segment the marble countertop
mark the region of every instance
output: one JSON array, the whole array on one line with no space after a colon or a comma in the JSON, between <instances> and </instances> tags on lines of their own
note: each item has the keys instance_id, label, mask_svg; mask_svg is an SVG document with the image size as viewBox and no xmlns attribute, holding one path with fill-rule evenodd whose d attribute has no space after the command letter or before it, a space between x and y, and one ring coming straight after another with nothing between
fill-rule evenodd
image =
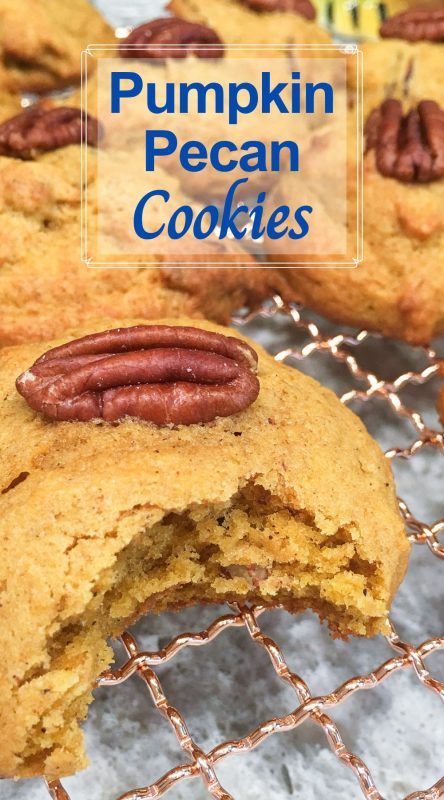
<instances>
[{"instance_id":1,"label":"marble countertop","mask_svg":"<svg viewBox=\"0 0 444 800\"><path fill-rule=\"evenodd\" d=\"M183 712L195 740L206 750L226 739L242 736L269 717L290 712L297 706L293 693L278 681L265 653L251 643L245 629L227 631L205 648L186 649L158 671L169 700ZM376 690L359 693L333 712L347 746L366 761L384 800L399 800L410 793L431 786L444 772L444 708L438 696L422 687L410 669L398 672ZM135 677L117 689L99 689L85 726L87 747L92 763L88 770L63 782L73 800L113 800L129 789L155 781L167 770L185 760L167 723L159 718L141 681ZM216 770L223 785L238 800L257 800L261 798L311 800L361 800L362 794L353 775L332 754L321 731L310 721L293 732L272 736L251 754L225 759ZM290 667L303 676L314 694L327 693L353 675L372 670L394 654L382 638L371 640L333 641L311 612L295 618L282 611L272 611L263 616L263 628L281 644ZM444 633L444 563L432 555L424 545L413 549L408 575L395 601L392 617L402 638L415 644ZM394 465L400 493L419 518L431 521L443 516L443 456L427 451L410 462L400 461ZM217 614L216 610L194 608L184 612L144 618L134 629L142 648L156 651L180 631L202 629ZM385 449L414 439L411 428L378 402L354 407ZM398 344L383 346L377 342L361 353L370 369L392 375L418 364L416 353ZM162 2L134 0L125 5L118 0L99 0L98 4L114 26L132 24L162 13ZM287 320L276 320L250 330L273 353L294 341L294 331ZM344 392L344 371L322 356L316 356L299 366L339 392ZM47 800L47 793L40 781L0 782L1 800ZM437 384L433 381L422 389L409 388L404 394L405 403L419 406L428 421L437 424L433 409ZM174 800L205 800L208 796L199 780L190 780L167 793ZM444 654L431 656L427 664L437 678L444 679Z\"/></svg>"}]
</instances>

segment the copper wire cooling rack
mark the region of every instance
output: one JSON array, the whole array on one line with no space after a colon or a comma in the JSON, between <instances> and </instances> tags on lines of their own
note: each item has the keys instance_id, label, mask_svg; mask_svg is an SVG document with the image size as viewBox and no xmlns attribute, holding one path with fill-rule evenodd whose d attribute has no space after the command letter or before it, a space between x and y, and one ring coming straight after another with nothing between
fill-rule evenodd
<instances>
[{"instance_id":1,"label":"copper wire cooling rack","mask_svg":"<svg viewBox=\"0 0 444 800\"><path fill-rule=\"evenodd\" d=\"M345 702L357 692L374 689L399 670L409 670L426 690L437 694L444 702L444 683L433 676L425 665L427 657L444 649L444 636L427 640L416 646L400 639L392 622L386 641L392 656L372 672L351 678L325 696L313 696L304 678L289 669L283 652L276 642L262 631L259 619L265 608L231 606L225 615L216 617L210 625L199 633L178 635L158 652L142 652L132 634L124 633L121 640L128 658L122 667L101 675L97 686L118 686L136 674L144 681L152 701L159 714L166 718L184 754L184 760L149 786L128 791L116 800L146 800L163 796L180 782L200 779L210 797L220 800L235 800L221 785L216 773L216 764L228 756L244 754L259 746L267 737L293 730L311 720L323 730L328 744L339 761L351 770L366 800L385 800L379 791L369 769L362 759L346 748L338 725L328 716L328 711ZM294 710L285 716L268 719L242 738L222 742L208 752L204 752L191 736L186 722L179 710L169 704L155 668L172 659L185 647L201 647L233 628L243 627L257 646L265 650L279 679L294 691L296 703ZM336 365L344 364L352 388L341 396L342 403L370 403L381 398L400 417L409 422L415 440L407 447L392 448L385 453L388 459L411 459L427 447L444 454L444 434L428 426L419 412L406 406L399 395L403 389L428 383L438 371L437 355L432 349L420 348L425 366L419 371L409 371L388 381L364 369L361 363L362 349L377 337L368 333L323 335L317 325L298 307L285 305L278 296L255 312L236 321L240 326L284 315L294 328L295 339L302 339L301 344L281 351L275 356L278 361L298 361L310 359L316 353L326 353ZM405 502L400 499L399 504L409 539L414 545L427 547L431 556L441 560L444 571L444 545L439 538L444 529L444 518L429 525L414 517ZM429 788L411 793L403 800L436 800L444 796L444 776ZM52 800L73 800L58 780L46 784Z\"/></svg>"}]
</instances>

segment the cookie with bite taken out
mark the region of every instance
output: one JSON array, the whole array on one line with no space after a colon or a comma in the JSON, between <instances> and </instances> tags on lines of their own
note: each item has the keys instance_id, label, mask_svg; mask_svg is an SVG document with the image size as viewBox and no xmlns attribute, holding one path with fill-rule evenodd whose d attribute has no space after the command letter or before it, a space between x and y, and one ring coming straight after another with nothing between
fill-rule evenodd
<instances>
[{"instance_id":1,"label":"cookie with bite taken out","mask_svg":"<svg viewBox=\"0 0 444 800\"><path fill-rule=\"evenodd\" d=\"M108 641L143 613L177 609L196 603L251 602L269 606L281 605L295 613L311 608L327 621L334 636L371 635L386 631L388 609L405 571L410 547L400 518L389 464L360 421L332 393L298 371L278 363L261 348L232 331L207 322L186 318L149 323L142 320L114 320L67 331L56 341L5 348L0 351L0 452L0 643L7 656L0 664L0 775L10 778L45 774L49 779L81 769L87 763L78 722L85 717L95 681L113 660Z\"/></svg>"}]
</instances>

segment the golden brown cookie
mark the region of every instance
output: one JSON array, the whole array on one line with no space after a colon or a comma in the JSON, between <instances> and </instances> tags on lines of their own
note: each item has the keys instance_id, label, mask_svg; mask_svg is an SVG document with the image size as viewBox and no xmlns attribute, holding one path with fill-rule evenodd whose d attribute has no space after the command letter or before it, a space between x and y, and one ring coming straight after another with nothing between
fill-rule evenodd
<instances>
[{"instance_id":1,"label":"golden brown cookie","mask_svg":"<svg viewBox=\"0 0 444 800\"><path fill-rule=\"evenodd\" d=\"M80 53L89 44L108 43L114 41L114 33L96 9L86 0L71 0L67 3L56 0L0 0L0 86L7 90L40 92L63 87L80 82Z\"/></svg>"},{"instance_id":2,"label":"golden brown cookie","mask_svg":"<svg viewBox=\"0 0 444 800\"><path fill-rule=\"evenodd\" d=\"M255 114L239 116L236 125L230 125L227 116L216 113L210 102L202 124L203 117L197 107L197 95L191 98L188 113L156 117L147 115L145 97L141 96L127 105L124 112L118 119L109 112L109 97L103 93L102 104L98 104L98 89L94 78L88 83L87 108L102 121L105 133L104 143L108 148L113 147L139 154L143 161L144 131L166 127L176 135L179 145L171 156L157 158L154 165L176 176L186 194L205 199L219 198L223 201L234 180L249 178L247 183L237 191L240 196L266 190L275 183L279 172L270 170L270 157L267 155L267 171L246 172L240 168L239 161L246 151L241 149L245 142L259 142L270 154L271 144L279 136L280 142L294 139L294 119L289 115L283 115L277 110L260 115L260 125ZM199 81L202 75L202 65L197 58L189 57L185 60L172 59L156 64L151 62L141 64L129 61L125 67L131 69L136 67L145 82L155 82L162 86L166 82L173 82L178 85L185 71L188 83ZM205 70L208 83L217 81L225 87L239 79L239 63L228 57L207 62ZM196 139L196 131L200 131L197 138L206 148L205 167L202 171L187 171L180 162L180 145ZM220 160L223 165L233 159L238 165L228 172L217 169L210 163L211 146L220 141L230 141L236 149L232 152L223 148ZM310 133L306 120L302 117L298 122L298 146L303 149ZM273 72L275 82L288 80L289 70L275 64ZM81 107L81 92L77 92L62 101L63 105ZM247 62L243 74L243 80L257 81L257 70ZM289 154L282 150L281 163L285 166L289 161ZM160 146L164 146L164 140L160 140Z\"/></svg>"},{"instance_id":3,"label":"golden brown cookie","mask_svg":"<svg viewBox=\"0 0 444 800\"><path fill-rule=\"evenodd\" d=\"M322 44L330 41L330 35L317 25L312 14L307 18L307 9L303 8L303 3L282 2L282 0L255 1L251 0L170 0L169 8L176 16L202 23L214 29L226 44L242 44L271 45ZM259 51L263 56L263 49Z\"/></svg>"},{"instance_id":4,"label":"golden brown cookie","mask_svg":"<svg viewBox=\"0 0 444 800\"><path fill-rule=\"evenodd\" d=\"M441 4L404 3L403 7L387 19L380 28L380 39L376 41L364 42L361 46L364 57L364 91L363 98L364 112L366 115L386 99L395 97L407 105L412 105L425 98L443 102L442 62L444 57L444 10ZM355 75L351 79L351 84L355 86Z\"/></svg>"},{"instance_id":5,"label":"golden brown cookie","mask_svg":"<svg viewBox=\"0 0 444 800\"><path fill-rule=\"evenodd\" d=\"M362 43L364 58L364 88L363 101L364 113L369 113L384 100L391 97L397 98L407 105L419 102L423 98L433 99L442 102L444 93L442 83L441 66L444 56L444 44L412 43L394 39Z\"/></svg>"},{"instance_id":6,"label":"golden brown cookie","mask_svg":"<svg viewBox=\"0 0 444 800\"><path fill-rule=\"evenodd\" d=\"M233 336L241 343L243 367L259 385L242 405L245 409L204 424L161 427L129 417L119 422L56 422L31 408L15 388L15 378L31 403L43 374L62 374L67 353L55 352L33 365L51 347L116 324L123 329L142 321L113 321L66 332L58 342L5 348L0 353L0 447L2 454L0 473L0 642L8 657L1 661L0 774L7 777L46 774L49 778L79 770L87 763L78 721L85 717L95 679L113 660L107 641L143 612L178 608L199 602L250 601L273 606L280 603L295 613L310 607L327 620L334 635L372 635L385 630L388 608L406 569L409 545L398 511L390 466L361 423L331 392L293 368L278 364L257 345L258 365L239 334L202 321L180 319L157 324L198 326L199 347L179 332L174 346L183 350L163 350L160 363L167 366L163 412L192 394L203 418L213 393L225 392L220 377L218 387L200 385L211 376L206 358L214 359L214 344L203 330ZM44 387L37 403L82 395L94 383L103 404L96 416L107 416L124 395L134 403L138 392L161 391L148 384L158 358L156 350L137 351L124 330L106 337L106 345L79 343L70 348L69 371L90 353L122 353L107 359L107 389L104 394L99 361L84 378ZM222 371L236 374L241 361L222 359ZM183 376L193 372L198 383L167 383L177 379L179 367ZM141 377L143 358L154 359ZM203 363L205 379L195 375ZM238 397L233 383L229 402ZM127 389L117 388L123 375Z\"/></svg>"},{"instance_id":7,"label":"golden brown cookie","mask_svg":"<svg viewBox=\"0 0 444 800\"><path fill-rule=\"evenodd\" d=\"M187 245L183 245L179 254L169 253L162 243L162 256L156 256L158 268L137 268L137 263L127 269L88 268L80 259L80 146L71 145L55 151L40 155L36 161L24 161L16 158L0 157L0 223L2 234L0 241L0 345L34 341L58 335L68 326L83 324L89 319L102 316L113 317L136 314L149 318L171 315L205 316L220 322L228 321L233 311L245 305L250 305L277 292L288 298L285 278L275 270L257 267L257 263L235 243L214 241L198 256L194 245L187 259ZM127 250L127 227L122 221L118 203L112 208L113 196L111 186L106 198L110 205L106 238L113 253ZM174 266L185 259L196 263L226 262L227 266L197 269ZM176 199L184 198L175 179L165 173L161 181ZM90 148L89 201L94 206L95 175L92 169L95 151ZM164 214L163 206L158 212ZM167 261L169 266L161 267Z\"/></svg>"},{"instance_id":8,"label":"golden brown cookie","mask_svg":"<svg viewBox=\"0 0 444 800\"><path fill-rule=\"evenodd\" d=\"M432 178L421 183L413 173L408 181L381 173L376 163L381 151L370 148L364 158L364 260L354 269L320 268L296 268L286 270L287 278L298 300L337 322L378 331L414 344L428 343L435 336L444 331L444 273L441 266L444 247L444 176ZM275 204L284 201L291 206L298 201L298 187L289 175L283 175L271 201ZM356 204L356 185L350 180L349 204ZM356 175L356 166L352 158L349 165L349 179ZM275 261L279 244L274 244L270 259ZM416 112L416 108L404 107L403 112ZM442 170L444 163L444 151L439 162ZM287 262L291 259L284 255L282 260ZM444 138L440 146L444 150Z\"/></svg>"}]
</instances>

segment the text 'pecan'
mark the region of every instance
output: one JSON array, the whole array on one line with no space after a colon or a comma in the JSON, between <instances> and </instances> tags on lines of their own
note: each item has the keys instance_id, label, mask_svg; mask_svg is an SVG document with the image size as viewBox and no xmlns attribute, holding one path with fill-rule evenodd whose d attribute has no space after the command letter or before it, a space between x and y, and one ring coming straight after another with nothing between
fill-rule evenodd
<instances>
[{"instance_id":1,"label":"text 'pecan'","mask_svg":"<svg viewBox=\"0 0 444 800\"><path fill-rule=\"evenodd\" d=\"M159 18L139 26L133 30L120 46L120 56L124 58L145 58L150 59L183 58L190 54L202 58L221 58L224 52L224 48L221 40L215 31L204 25L190 22L177 18Z\"/></svg>"},{"instance_id":2,"label":"text 'pecan'","mask_svg":"<svg viewBox=\"0 0 444 800\"><path fill-rule=\"evenodd\" d=\"M259 392L259 382L256 376L257 354L248 344L235 338L193 327L144 325L123 329L115 329L87 336L48 351L17 379L15 386L31 408L59 421L86 421L100 419L112 422L128 417L149 421L159 426L178 424L187 425L212 421L216 418L229 416L246 408L256 400Z\"/></svg>"},{"instance_id":3,"label":"text 'pecan'","mask_svg":"<svg viewBox=\"0 0 444 800\"><path fill-rule=\"evenodd\" d=\"M416 182L421 183L430 182L444 176L444 112L436 102L429 100L422 100L416 107L403 116L401 101L390 99L383 102L379 108L371 112L365 125L366 150L375 149L377 170L384 176L393 177L402 182Z\"/></svg>"},{"instance_id":4,"label":"text 'pecan'","mask_svg":"<svg viewBox=\"0 0 444 800\"><path fill-rule=\"evenodd\" d=\"M15 156L26 158L32 158L37 152L51 151L72 144L81 143L82 125L86 125L86 139L89 145L96 146L101 134L99 123L95 118L85 114L78 108L65 107L46 109L40 106L35 106L7 120L0 125L0 155Z\"/></svg>"},{"instance_id":5,"label":"text 'pecan'","mask_svg":"<svg viewBox=\"0 0 444 800\"><path fill-rule=\"evenodd\" d=\"M296 13L310 20L314 20L316 16L316 11L314 6L310 0L241 0L244 4L253 10L260 12L275 12L273 11Z\"/></svg>"},{"instance_id":6,"label":"text 'pecan'","mask_svg":"<svg viewBox=\"0 0 444 800\"><path fill-rule=\"evenodd\" d=\"M385 20L380 29L380 35L384 38L396 38L405 40L411 42L426 41L435 42L444 42L444 5L433 7L414 7L401 12Z\"/></svg>"}]
</instances>

